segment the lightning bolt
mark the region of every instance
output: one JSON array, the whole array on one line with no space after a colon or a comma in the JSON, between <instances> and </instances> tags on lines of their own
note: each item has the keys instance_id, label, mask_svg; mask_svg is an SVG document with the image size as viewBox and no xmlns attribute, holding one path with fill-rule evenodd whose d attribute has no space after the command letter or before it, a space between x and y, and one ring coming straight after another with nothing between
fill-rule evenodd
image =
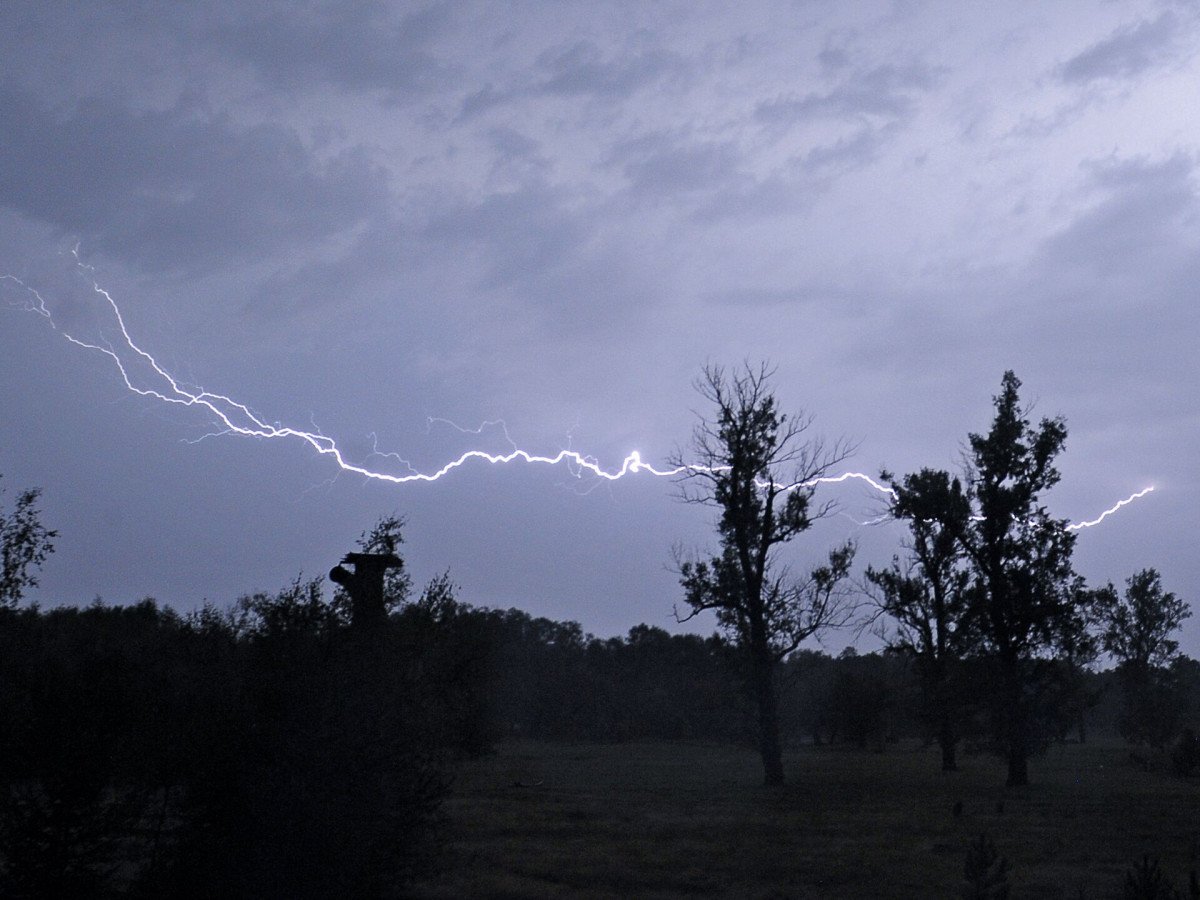
<instances>
[{"instance_id":1,"label":"lightning bolt","mask_svg":"<svg viewBox=\"0 0 1200 900\"><path fill-rule=\"evenodd\" d=\"M1114 504L1093 519L1070 524L1066 526L1066 530L1076 531L1096 526L1125 506L1155 491L1155 486L1149 486Z\"/></svg>"},{"instance_id":2,"label":"lightning bolt","mask_svg":"<svg viewBox=\"0 0 1200 900\"><path fill-rule=\"evenodd\" d=\"M175 405L201 408L213 418L218 429L198 439L230 434L261 439L288 439L305 443L320 455L331 457L340 470L368 479L392 483L435 482L476 459L494 465L518 462L551 466L566 465L577 478L587 473L602 481L614 482L632 474L644 473L664 479L688 473L719 472L729 468L688 464L662 469L644 461L636 450L628 454L616 469L605 469L594 457L566 448L553 455L534 454L515 446L502 420L486 421L477 429L465 429L447 420L429 418L428 427L438 421L466 434L481 434L485 428L499 426L513 449L503 454L471 449L432 472L419 472L398 454L382 452L375 446L370 456L392 458L410 470L399 475L348 461L334 439L322 433L314 423L313 432L266 421L244 404L228 396L185 385L164 368L132 338L120 308L109 292L93 281L92 288L108 305L119 332L120 353L106 338L102 344L83 340L57 327L42 294L13 275L0 275L0 281L12 282L26 292L20 308L42 315L70 343L110 358L127 389L136 395ZM883 494L895 497L893 489L862 472L846 472L832 476L823 476L782 486L787 491L858 480ZM1095 518L1067 525L1068 531L1095 527L1120 509L1153 491L1155 487L1147 487L1114 504ZM140 386L131 373L130 354L159 381L157 387ZM863 524L878 524L888 518L882 517ZM761 482L762 487L772 486L770 482ZM80 269L91 269L78 262Z\"/></svg>"}]
</instances>

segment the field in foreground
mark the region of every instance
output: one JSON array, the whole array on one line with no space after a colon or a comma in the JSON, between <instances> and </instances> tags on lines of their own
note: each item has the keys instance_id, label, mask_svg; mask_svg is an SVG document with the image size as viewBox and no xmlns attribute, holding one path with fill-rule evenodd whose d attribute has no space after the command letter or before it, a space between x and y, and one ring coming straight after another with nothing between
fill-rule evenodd
<instances>
[{"instance_id":1,"label":"field in foreground","mask_svg":"<svg viewBox=\"0 0 1200 900\"><path fill-rule=\"evenodd\" d=\"M462 765L446 809L447 850L443 875L415 886L415 897L661 897L715 895L746 897L958 897L967 843L985 831L1009 860L1012 897L1120 897L1125 870L1147 852L1161 857L1163 869L1177 886L1185 886L1194 839L1200 838L1200 784L1129 765L1128 751L1116 744L1055 747L1032 763L1032 786L1005 790L1002 764L987 756L966 757L959 773L941 774L935 751L899 746L880 754L836 748L804 748L785 759L789 783L783 790L764 789L756 755L738 747L678 744L595 745L522 743L502 745L494 755ZM952 811L961 799L961 817Z\"/></svg>"}]
</instances>

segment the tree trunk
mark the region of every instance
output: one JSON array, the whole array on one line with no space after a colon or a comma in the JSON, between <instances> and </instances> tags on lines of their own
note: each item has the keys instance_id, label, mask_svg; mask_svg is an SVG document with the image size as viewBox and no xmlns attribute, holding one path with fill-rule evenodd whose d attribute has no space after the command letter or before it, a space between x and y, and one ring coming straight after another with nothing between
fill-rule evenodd
<instances>
[{"instance_id":1,"label":"tree trunk","mask_svg":"<svg viewBox=\"0 0 1200 900\"><path fill-rule=\"evenodd\" d=\"M776 695L772 661L766 648L760 653L756 647L752 668L754 673L759 731L759 748L764 770L764 783L769 786L784 784L784 777Z\"/></svg>"},{"instance_id":2,"label":"tree trunk","mask_svg":"<svg viewBox=\"0 0 1200 900\"><path fill-rule=\"evenodd\" d=\"M1023 694L1023 685L1021 680L1018 662L1014 660L1007 664L1005 699L1009 708L1005 709L1008 770L1006 786L1024 786L1028 784L1028 742L1026 713Z\"/></svg>"},{"instance_id":3,"label":"tree trunk","mask_svg":"<svg viewBox=\"0 0 1200 900\"><path fill-rule=\"evenodd\" d=\"M1023 740L1019 741L1014 740L1010 743L1008 757L1008 774L1005 786L1028 786L1028 752Z\"/></svg>"},{"instance_id":4,"label":"tree trunk","mask_svg":"<svg viewBox=\"0 0 1200 900\"><path fill-rule=\"evenodd\" d=\"M956 746L957 742L952 724L944 720L939 726L938 742L941 750L942 762L942 772L957 771L956 754Z\"/></svg>"}]
</instances>

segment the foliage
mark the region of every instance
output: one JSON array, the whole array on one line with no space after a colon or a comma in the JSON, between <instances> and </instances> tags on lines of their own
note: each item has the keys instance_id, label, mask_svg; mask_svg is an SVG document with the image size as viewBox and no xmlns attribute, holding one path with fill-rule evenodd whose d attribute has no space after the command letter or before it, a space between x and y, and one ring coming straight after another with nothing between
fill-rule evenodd
<instances>
[{"instance_id":1,"label":"foliage","mask_svg":"<svg viewBox=\"0 0 1200 900\"><path fill-rule=\"evenodd\" d=\"M136 893L152 896L388 896L396 894L425 851L432 821L447 788L442 758L447 749L442 726L455 691L454 683L426 681L432 649L389 622L371 650L344 622L317 582L298 580L281 592L245 598L227 614L208 606L184 618L149 601L130 607L15 611L0 624L0 719L15 726L0 730L0 889L4 896L101 896Z\"/></svg>"},{"instance_id":2,"label":"foliage","mask_svg":"<svg viewBox=\"0 0 1200 900\"><path fill-rule=\"evenodd\" d=\"M1178 658L1178 642L1172 637L1191 614L1187 604L1172 593L1163 590L1158 572L1151 568L1139 572L1127 579L1124 595L1119 598L1110 584L1105 594L1103 645L1115 660L1125 702L1119 726L1124 737L1134 743L1145 743L1158 748L1164 747L1178 735L1183 724L1184 688L1171 668Z\"/></svg>"},{"instance_id":3,"label":"foliage","mask_svg":"<svg viewBox=\"0 0 1200 900\"><path fill-rule=\"evenodd\" d=\"M1172 883L1161 870L1159 859L1145 854L1139 863L1127 870L1123 888L1123 897L1127 900L1184 900L1185 895L1175 888ZM1190 878L1188 897L1194 900L1200 900L1200 886L1197 882L1196 872L1192 871Z\"/></svg>"},{"instance_id":4,"label":"foliage","mask_svg":"<svg viewBox=\"0 0 1200 900\"><path fill-rule=\"evenodd\" d=\"M54 550L53 540L57 537L57 531L48 529L42 525L37 504L40 494L40 489L28 489L18 494L14 508L10 513L0 509L0 608L16 606L27 588L34 587L38 584L35 572Z\"/></svg>"},{"instance_id":5,"label":"foliage","mask_svg":"<svg viewBox=\"0 0 1200 900\"><path fill-rule=\"evenodd\" d=\"M1019 403L1020 382L1012 372L1005 372L1001 393L995 398L996 416L988 433L969 435L969 492L977 508L960 529L962 545L973 566L979 592L975 620L983 646L1010 665L1053 649L1074 611L1074 574L1070 565L1075 535L1066 529L1066 521L1051 518L1041 503L1041 494L1056 484L1060 476L1053 463L1065 443L1066 427L1062 419L1044 419L1033 429Z\"/></svg>"},{"instance_id":6,"label":"foliage","mask_svg":"<svg viewBox=\"0 0 1200 900\"><path fill-rule=\"evenodd\" d=\"M1178 654L1178 642L1172 637L1192 614L1188 604L1171 592L1164 592L1159 572L1149 567L1128 578L1123 598L1119 599L1110 587L1105 612L1104 647L1122 666L1140 673L1169 666Z\"/></svg>"},{"instance_id":7,"label":"foliage","mask_svg":"<svg viewBox=\"0 0 1200 900\"><path fill-rule=\"evenodd\" d=\"M964 522L947 516L945 521L959 521L959 539L971 568L974 588L970 616L979 651L996 660L998 680L995 693L1000 733L1008 761L1008 785L1020 785L1028 782L1027 760L1034 743L1031 724L1042 678L1053 669L1041 663L1066 640L1075 640L1077 629L1086 619L1078 615L1079 586L1070 563L1075 539L1065 520L1053 519L1042 504L1042 494L1057 483L1060 476L1054 462L1064 446L1067 430L1062 418L1044 419L1033 428L1019 399L1020 380L1010 371L1004 374L1000 394L994 398L995 416L987 434L969 434L967 489L974 511Z\"/></svg>"},{"instance_id":8,"label":"foliage","mask_svg":"<svg viewBox=\"0 0 1200 900\"><path fill-rule=\"evenodd\" d=\"M722 367L709 366L696 388L717 409L713 421L702 420L694 430L692 463L675 460L683 468L681 495L686 501L719 507L718 529L722 552L708 560L681 562L680 573L691 615L711 609L734 640L747 646L762 640L775 660L781 660L809 636L844 619L846 594L837 591L853 557L852 544L831 551L828 565L818 567L807 578L797 579L775 558L779 549L832 510L831 505L814 505L814 482L847 457L850 448L841 443L828 448L820 438L804 439L812 420L802 415L792 417L779 413L769 385L770 371L761 366L727 374Z\"/></svg>"},{"instance_id":9,"label":"foliage","mask_svg":"<svg viewBox=\"0 0 1200 900\"><path fill-rule=\"evenodd\" d=\"M1200 740L1191 728L1184 728L1176 745L1171 754L1171 763L1172 771L1179 776L1186 777L1194 773L1200 765Z\"/></svg>"},{"instance_id":10,"label":"foliage","mask_svg":"<svg viewBox=\"0 0 1200 900\"><path fill-rule=\"evenodd\" d=\"M892 631L883 633L890 646L914 658L922 687L923 712L941 746L943 771L957 768L955 750L962 727L964 699L960 678L962 657L971 649L971 582L959 536L970 518L970 501L959 480L945 472L925 469L899 481L884 473L893 493L891 515L909 524L908 559L903 564L897 556L887 569L868 568L866 575L877 610L892 623Z\"/></svg>"}]
</instances>

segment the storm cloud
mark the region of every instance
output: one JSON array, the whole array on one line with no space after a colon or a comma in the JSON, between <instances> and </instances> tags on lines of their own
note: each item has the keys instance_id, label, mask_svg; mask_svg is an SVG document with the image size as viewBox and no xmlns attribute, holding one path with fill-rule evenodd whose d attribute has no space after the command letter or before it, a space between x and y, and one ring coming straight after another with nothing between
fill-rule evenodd
<instances>
[{"instance_id":1,"label":"storm cloud","mask_svg":"<svg viewBox=\"0 0 1200 900\"><path fill-rule=\"evenodd\" d=\"M1196 442L1200 135L1187 111L1200 73L1196 17L1184 3L906 4L397 3L244 4L210 0L185 6L5 4L0 10L0 269L32 285L79 335L102 345L115 335L92 283L113 291L136 338L189 381L234 395L266 418L335 436L355 462L430 471L467 449L579 450L614 468L633 449L655 462L686 446L699 401L691 384L705 362L773 361L781 406L814 413L819 431L860 441L854 469L956 466L966 432L984 427L1003 370L1016 369L1039 413L1066 415L1071 432L1054 513L1080 519L1153 482L1157 492L1079 538L1080 571L1099 582L1155 565L1181 597L1200 594L1200 568L1188 543L1200 490L1187 450ZM220 436L203 414L131 396L106 357L66 343L9 280L2 283L0 465L6 484L43 486L48 523L64 533L37 598L46 602L137 599L147 593L182 607L285 584L298 572L327 569L380 514L406 514L415 581L449 568L468 603L519 606L612 634L641 621L672 626L671 546L712 541L706 512L673 502L671 485L645 475L601 484L567 468L465 466L437 484L384 485L341 472L303 445ZM799 563L853 533L869 563L896 551L895 530L858 527L879 505L870 491L846 486L835 493L846 515L795 547Z\"/></svg>"}]
</instances>

